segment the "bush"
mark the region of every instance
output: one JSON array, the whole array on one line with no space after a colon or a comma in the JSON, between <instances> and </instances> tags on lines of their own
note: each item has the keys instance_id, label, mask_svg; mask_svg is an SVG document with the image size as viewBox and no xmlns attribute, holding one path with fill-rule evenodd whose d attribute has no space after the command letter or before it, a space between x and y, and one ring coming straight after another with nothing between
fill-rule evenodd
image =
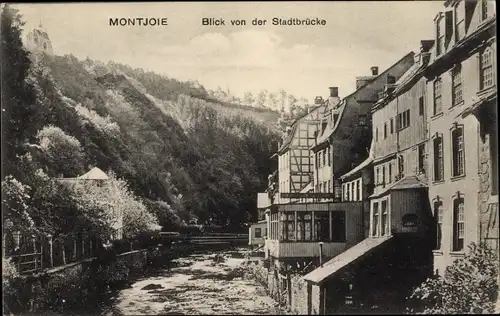
<instances>
[{"instance_id":1,"label":"bush","mask_svg":"<svg viewBox=\"0 0 500 316\"><path fill-rule=\"evenodd\" d=\"M477 245L473 243L469 246L470 250L463 258L457 259L453 264L446 269L443 277L435 276L427 280L414 290L410 298L419 302L422 307L422 312L426 314L461 313L493 313L495 301L497 299L498 291L497 279L498 273L498 254L484 244Z\"/></svg>"}]
</instances>

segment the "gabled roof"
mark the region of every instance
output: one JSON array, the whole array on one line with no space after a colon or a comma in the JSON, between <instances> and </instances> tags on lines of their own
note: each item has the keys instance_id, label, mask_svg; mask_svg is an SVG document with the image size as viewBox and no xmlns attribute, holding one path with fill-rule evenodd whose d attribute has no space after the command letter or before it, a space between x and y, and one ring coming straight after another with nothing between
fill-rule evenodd
<instances>
[{"instance_id":1,"label":"gabled roof","mask_svg":"<svg viewBox=\"0 0 500 316\"><path fill-rule=\"evenodd\" d=\"M390 191L396 190L415 189L424 188L428 187L426 183L420 181L417 177L418 176L410 176L403 178L394 183L383 190L379 192L372 194L369 198L377 197L382 195Z\"/></svg>"},{"instance_id":2,"label":"gabled roof","mask_svg":"<svg viewBox=\"0 0 500 316\"><path fill-rule=\"evenodd\" d=\"M391 239L393 236L385 236L387 237L368 238L346 250L327 262L322 266L312 271L304 276L304 280L317 284L321 283L341 269L352 263Z\"/></svg>"},{"instance_id":3,"label":"gabled roof","mask_svg":"<svg viewBox=\"0 0 500 316\"><path fill-rule=\"evenodd\" d=\"M322 134L318 136L316 145L314 147L325 142L336 130L342 119L342 114L344 109L347 105L347 100L355 96L359 92L363 90L370 84L377 79L388 74L390 70L392 70L394 66L398 64L402 61L409 56L414 55L413 50L389 67L383 72L369 80L367 82L350 94L342 99L341 104L342 102L342 109L339 114L339 117L334 127L330 122L332 120L329 120L329 124Z\"/></svg>"},{"instance_id":4,"label":"gabled roof","mask_svg":"<svg viewBox=\"0 0 500 316\"><path fill-rule=\"evenodd\" d=\"M90 170L90 171L79 177L78 178L78 179L93 180L108 180L109 178L102 170L96 167Z\"/></svg>"},{"instance_id":5,"label":"gabled roof","mask_svg":"<svg viewBox=\"0 0 500 316\"><path fill-rule=\"evenodd\" d=\"M299 117L295 119L293 123L290 125L291 129L291 130L285 139L282 145L278 150L277 152L280 153L287 149L293 138L298 125L297 123L308 115L312 113L324 105L322 104L313 108L308 112L305 113Z\"/></svg>"},{"instance_id":6,"label":"gabled roof","mask_svg":"<svg viewBox=\"0 0 500 316\"><path fill-rule=\"evenodd\" d=\"M336 122L334 122L330 119L328 119L327 124L324 131L320 134L318 136L316 142L316 144L312 146L313 148L319 144L321 144L328 140L328 139L335 131L339 125L341 121L342 117L342 115L346 107L347 101L347 97L343 99L342 99L337 108L339 116Z\"/></svg>"},{"instance_id":7,"label":"gabled roof","mask_svg":"<svg viewBox=\"0 0 500 316\"><path fill-rule=\"evenodd\" d=\"M427 62L413 64L397 81L393 86L396 86L393 92L389 95L380 100L372 107L372 111L376 110L384 106L385 104L406 91L408 87L410 87L423 76L423 73L428 64L428 60Z\"/></svg>"}]
</instances>

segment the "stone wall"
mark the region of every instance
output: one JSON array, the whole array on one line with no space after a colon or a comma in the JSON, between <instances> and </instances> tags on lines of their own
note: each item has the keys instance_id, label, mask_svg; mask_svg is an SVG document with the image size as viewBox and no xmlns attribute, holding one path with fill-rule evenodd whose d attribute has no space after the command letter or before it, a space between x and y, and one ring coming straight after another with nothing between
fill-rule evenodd
<instances>
[{"instance_id":1,"label":"stone wall","mask_svg":"<svg viewBox=\"0 0 500 316\"><path fill-rule=\"evenodd\" d=\"M115 262L111 263L104 271L96 271L92 264L93 258L50 269L34 275L23 275L3 282L5 290L4 295L4 313L23 314L27 312L37 312L48 311L65 314L72 310L87 310L91 302L97 302L106 291L106 285L120 284L128 281L130 275L141 270L146 266L148 258L147 250L138 250L118 255Z\"/></svg>"},{"instance_id":2,"label":"stone wall","mask_svg":"<svg viewBox=\"0 0 500 316\"><path fill-rule=\"evenodd\" d=\"M320 306L321 302L320 299L321 287L318 285L312 285L311 292L311 315L319 315L320 313Z\"/></svg>"},{"instance_id":3,"label":"stone wall","mask_svg":"<svg viewBox=\"0 0 500 316\"><path fill-rule=\"evenodd\" d=\"M292 312L297 314L304 315L308 314L308 303L307 282L300 275L296 275L291 278L291 291L292 291L290 308Z\"/></svg>"}]
</instances>

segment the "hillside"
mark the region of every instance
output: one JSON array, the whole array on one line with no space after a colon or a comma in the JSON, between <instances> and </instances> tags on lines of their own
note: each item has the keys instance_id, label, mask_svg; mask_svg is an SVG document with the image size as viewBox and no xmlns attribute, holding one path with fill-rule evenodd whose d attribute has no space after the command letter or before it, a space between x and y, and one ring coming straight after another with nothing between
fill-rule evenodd
<instances>
[{"instance_id":1,"label":"hillside","mask_svg":"<svg viewBox=\"0 0 500 316\"><path fill-rule=\"evenodd\" d=\"M3 178L10 173L22 183L30 184L30 173L40 169L51 177L74 177L84 173L94 166L114 174L128 183L133 193L140 198L157 217L165 230L171 229L182 221L226 225L235 229L256 216L256 193L267 187L267 176L271 172L268 160L274 151L278 140L277 125L278 113L267 110L229 104L208 98L202 87L197 87L152 73L113 63L105 64L87 59L82 61L72 56L55 56L37 53L24 60L13 52L11 57L23 60L4 66L18 72L14 78L22 79L22 72L27 73L23 83L13 83L1 101L9 107L2 133L9 140L6 146L8 154L3 161ZM18 102L16 85L22 85L24 101Z\"/></svg>"}]
</instances>

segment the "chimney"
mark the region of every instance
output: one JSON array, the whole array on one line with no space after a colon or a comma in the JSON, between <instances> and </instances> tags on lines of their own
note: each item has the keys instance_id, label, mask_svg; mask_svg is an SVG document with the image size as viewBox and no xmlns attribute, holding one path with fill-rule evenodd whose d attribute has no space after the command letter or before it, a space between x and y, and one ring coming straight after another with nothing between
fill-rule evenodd
<instances>
[{"instance_id":1,"label":"chimney","mask_svg":"<svg viewBox=\"0 0 500 316\"><path fill-rule=\"evenodd\" d=\"M372 75L373 76L378 76L378 66L373 66L369 69L371 69Z\"/></svg>"},{"instance_id":2,"label":"chimney","mask_svg":"<svg viewBox=\"0 0 500 316\"><path fill-rule=\"evenodd\" d=\"M338 87L329 87L330 93L330 97L338 97Z\"/></svg>"}]
</instances>

